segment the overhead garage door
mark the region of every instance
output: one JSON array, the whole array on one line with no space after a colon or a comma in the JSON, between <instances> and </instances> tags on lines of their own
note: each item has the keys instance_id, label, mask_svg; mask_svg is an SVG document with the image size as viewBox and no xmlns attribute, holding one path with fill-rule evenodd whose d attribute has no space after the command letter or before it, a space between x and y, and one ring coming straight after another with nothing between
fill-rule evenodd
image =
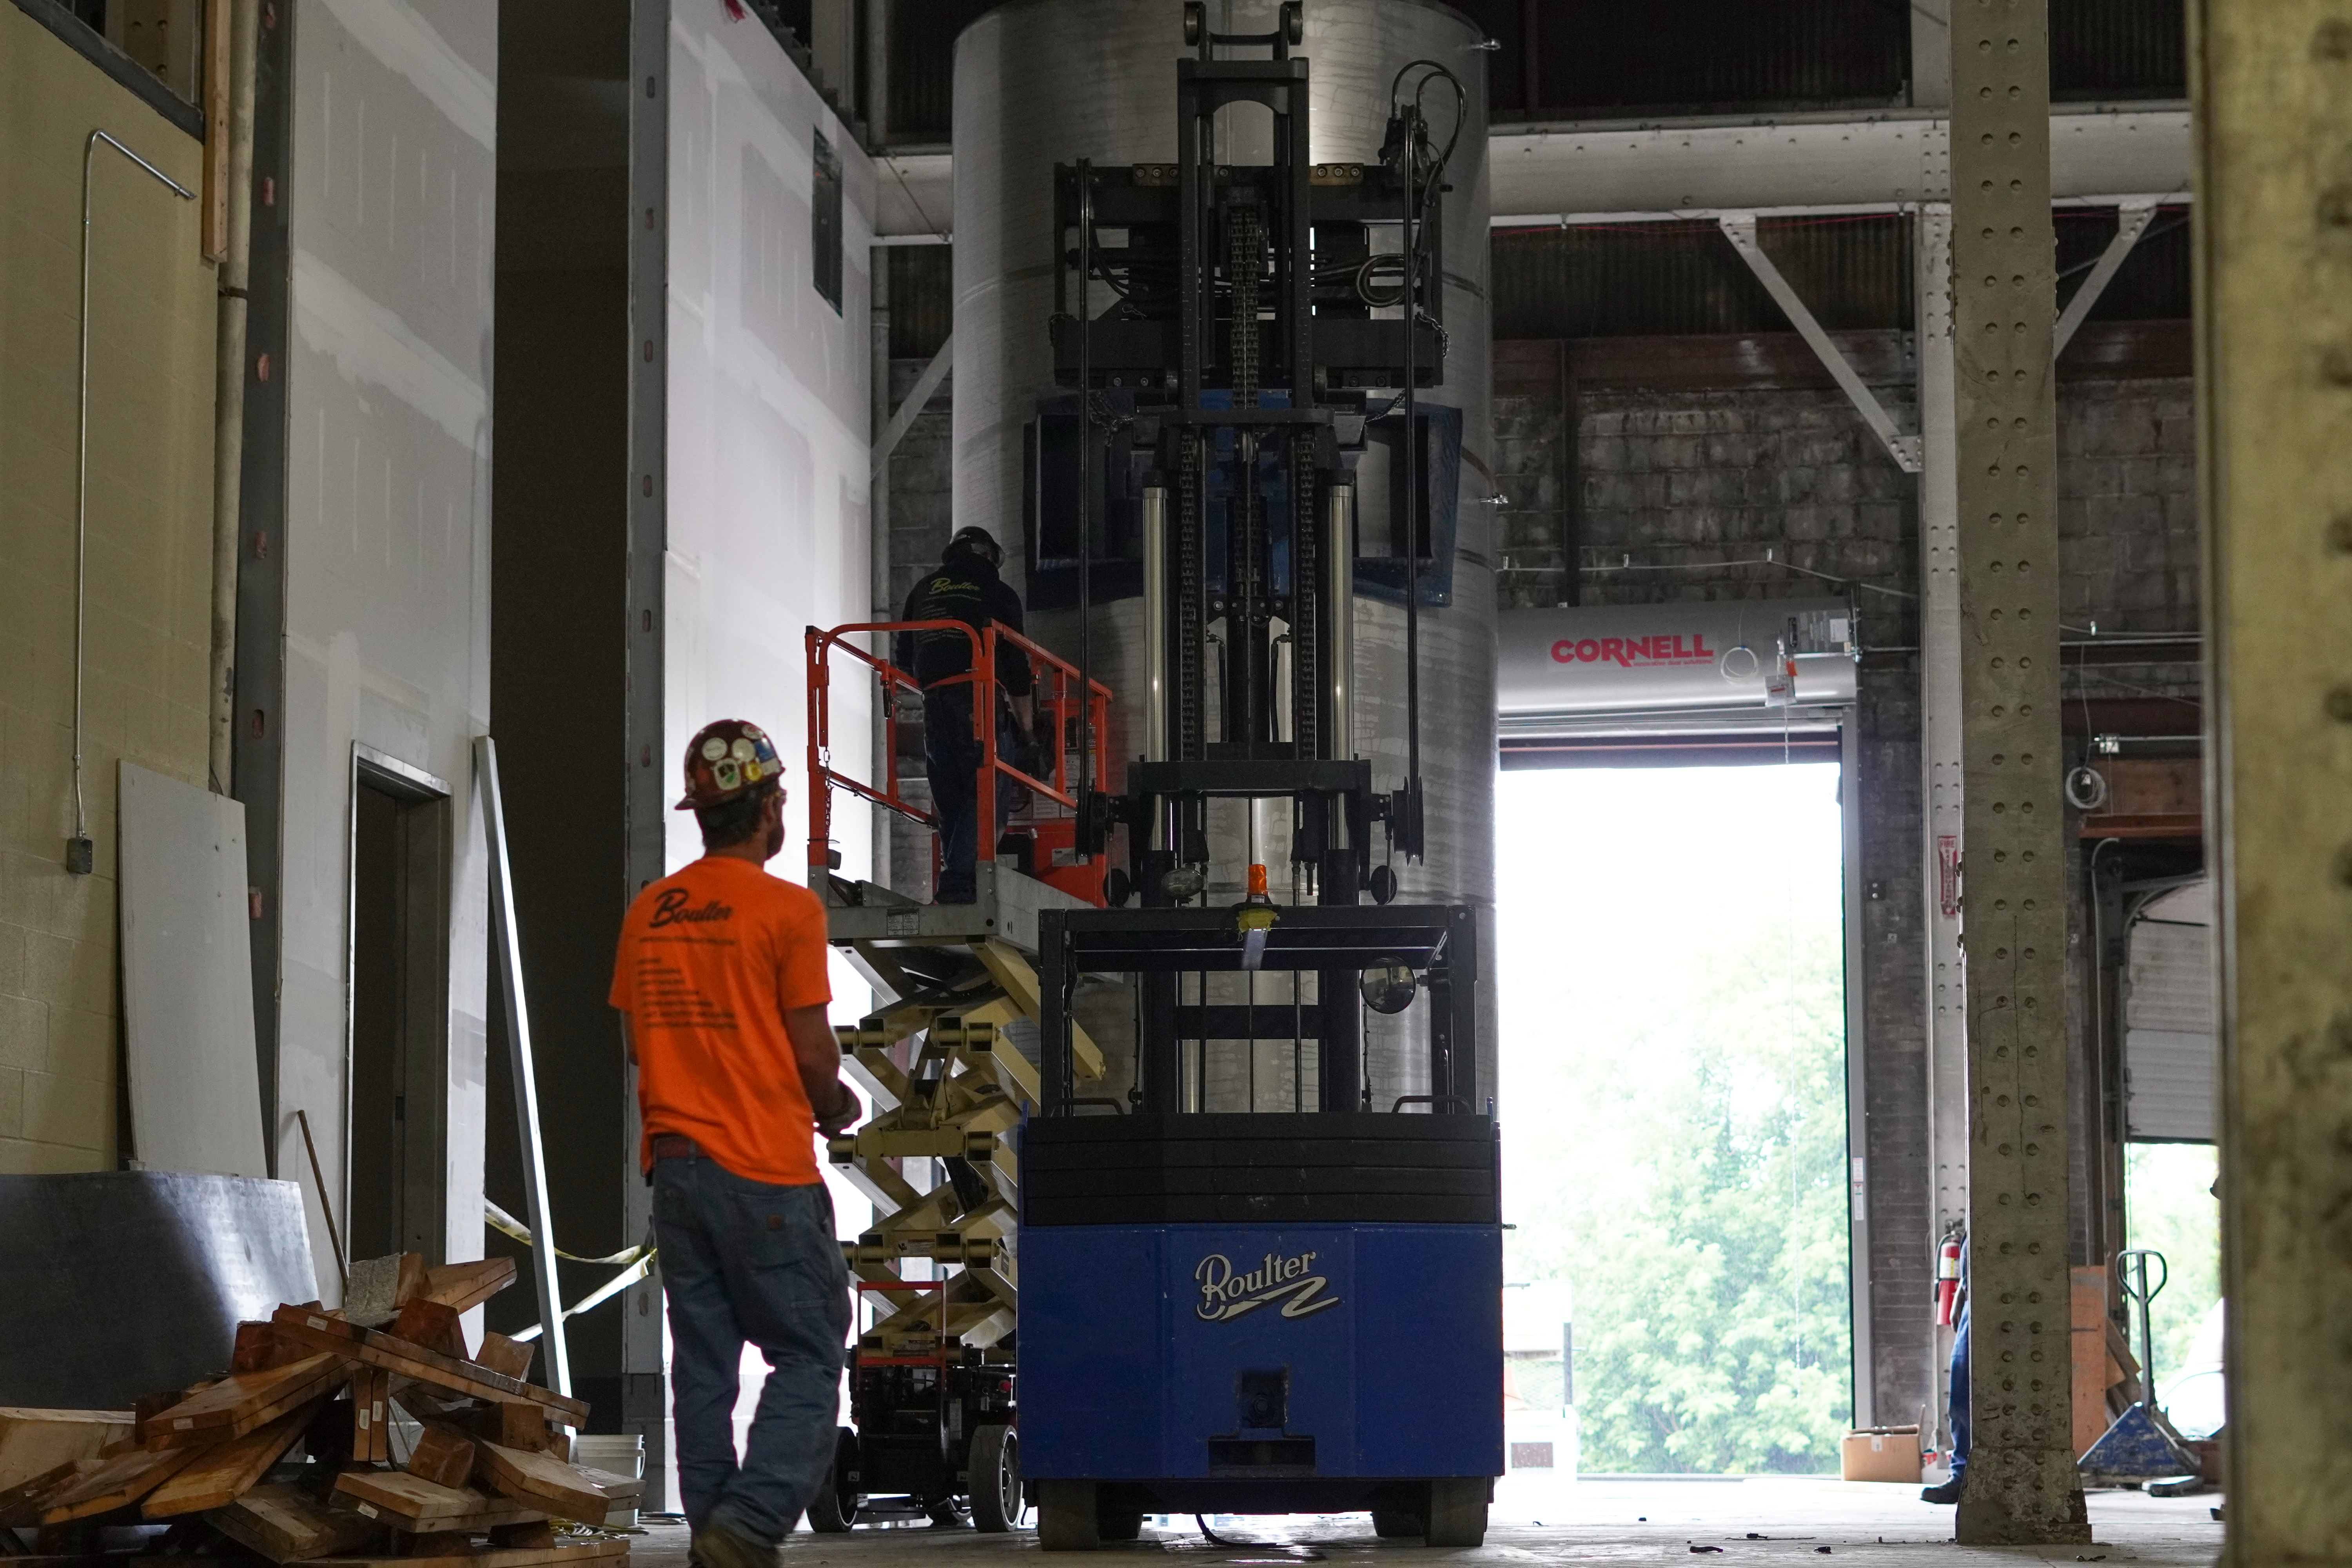
<instances>
[{"instance_id":1,"label":"overhead garage door","mask_svg":"<svg viewBox=\"0 0 2352 1568\"><path fill-rule=\"evenodd\" d=\"M2139 908L2127 931L2124 1006L2127 1137L2137 1141L2210 1142L2214 1139L2218 1026L2212 939L2212 893L2210 881L2200 881L2158 895Z\"/></svg>"}]
</instances>

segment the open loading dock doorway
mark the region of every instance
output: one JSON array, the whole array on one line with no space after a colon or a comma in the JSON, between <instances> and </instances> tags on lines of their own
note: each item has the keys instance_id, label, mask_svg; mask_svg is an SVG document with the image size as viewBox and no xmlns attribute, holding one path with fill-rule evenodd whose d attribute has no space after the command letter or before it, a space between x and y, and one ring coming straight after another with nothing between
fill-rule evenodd
<instances>
[{"instance_id":1,"label":"open loading dock doorway","mask_svg":"<svg viewBox=\"0 0 2352 1568\"><path fill-rule=\"evenodd\" d=\"M1558 1389L1570 1451L1552 1444L1556 1471L1566 1473L1835 1474L1841 1437L1856 1422L1855 1368L1869 1362L1853 1284L1865 1247L1851 1152L1859 1152L1860 1043L1849 996L1853 845L1851 616L1840 604L1784 601L1531 613L1506 617L1497 847L1500 1096L1512 1133L1505 1139L1507 1279L1526 1295L1573 1299L1555 1378L1530 1363L1512 1412L1534 1434L1533 1389ZM1517 1465L1499 1497L1542 1508L1541 1479Z\"/></svg>"}]
</instances>

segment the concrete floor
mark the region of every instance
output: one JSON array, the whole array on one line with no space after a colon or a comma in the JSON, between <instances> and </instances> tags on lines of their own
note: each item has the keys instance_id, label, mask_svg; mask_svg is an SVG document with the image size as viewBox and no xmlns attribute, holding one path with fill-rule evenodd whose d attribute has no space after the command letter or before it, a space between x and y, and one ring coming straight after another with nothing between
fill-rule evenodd
<instances>
[{"instance_id":1,"label":"concrete floor","mask_svg":"<svg viewBox=\"0 0 2352 1568\"><path fill-rule=\"evenodd\" d=\"M1801 1478L1656 1481L1594 1478L1560 1489L1559 1518L1491 1524L1483 1549L1439 1553L1414 1543L1379 1542L1363 1515L1211 1521L1226 1547L1210 1544L1187 1519L1162 1530L1147 1525L1144 1541L1108 1549L1108 1555L1177 1554L1198 1568L1278 1568L1294 1562L1398 1564L1447 1558L1496 1565L1572 1562L1647 1563L1715 1556L1693 1547L1720 1547L1724 1568L1791 1568L1832 1555L1858 1568L1992 1568L1994 1564L2131 1563L2204 1568L2219 1554L2222 1529L2209 1513L2220 1494L2161 1500L2133 1492L2094 1492L2088 1505L2096 1545L2080 1549L1958 1548L1951 1543L1952 1510L1918 1502L1916 1488ZM919 1526L858 1530L845 1537L794 1533L780 1555L780 1568L972 1568L1036 1549L1034 1532L992 1536ZM685 1568L688 1532L678 1524L654 1524L632 1543L635 1568Z\"/></svg>"}]
</instances>

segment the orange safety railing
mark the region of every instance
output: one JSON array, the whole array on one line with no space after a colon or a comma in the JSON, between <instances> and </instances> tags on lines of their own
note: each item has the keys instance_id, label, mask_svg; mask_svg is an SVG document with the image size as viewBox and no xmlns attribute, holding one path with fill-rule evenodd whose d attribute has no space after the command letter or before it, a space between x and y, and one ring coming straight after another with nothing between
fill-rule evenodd
<instances>
[{"instance_id":1,"label":"orange safety railing","mask_svg":"<svg viewBox=\"0 0 2352 1568\"><path fill-rule=\"evenodd\" d=\"M971 720L982 759L978 777L977 860L995 860L999 775L1043 800L1076 811L1079 768L1073 765L1071 733L1080 709L1080 671L1017 632L993 624L979 630L954 619L855 624L806 630L808 676L809 858L812 886L823 887L817 874L831 868L831 793L835 787L936 830L937 817L903 795L895 736L885 742L878 786L834 768L830 750L831 656L837 651L872 672L885 712L890 711L900 690L919 695L924 689L910 673L847 639L874 634L886 640L901 632L955 631L971 644L971 668L935 683L935 689L968 684L972 689ZM1034 679L1035 731L1052 761L1045 778L1034 777L1000 754L997 741L1001 683L996 676L999 646L1007 645L1028 656ZM1101 681L1086 682L1094 787L1111 788L1105 773L1105 736L1110 692Z\"/></svg>"}]
</instances>

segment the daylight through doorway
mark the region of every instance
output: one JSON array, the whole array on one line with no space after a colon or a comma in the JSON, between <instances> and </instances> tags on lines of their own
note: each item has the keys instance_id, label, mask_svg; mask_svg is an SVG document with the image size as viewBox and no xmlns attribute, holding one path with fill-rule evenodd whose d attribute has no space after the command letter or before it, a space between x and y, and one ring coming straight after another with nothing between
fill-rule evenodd
<instances>
[{"instance_id":1,"label":"daylight through doorway","mask_svg":"<svg viewBox=\"0 0 2352 1568\"><path fill-rule=\"evenodd\" d=\"M1507 1320L1515 1429L1560 1424L1574 1458L1555 1448L1553 1468L1591 1473L1834 1473L1852 1408L1842 816L1834 763L1760 766L1511 771L1498 778L1499 1068L1507 1233Z\"/></svg>"}]
</instances>

